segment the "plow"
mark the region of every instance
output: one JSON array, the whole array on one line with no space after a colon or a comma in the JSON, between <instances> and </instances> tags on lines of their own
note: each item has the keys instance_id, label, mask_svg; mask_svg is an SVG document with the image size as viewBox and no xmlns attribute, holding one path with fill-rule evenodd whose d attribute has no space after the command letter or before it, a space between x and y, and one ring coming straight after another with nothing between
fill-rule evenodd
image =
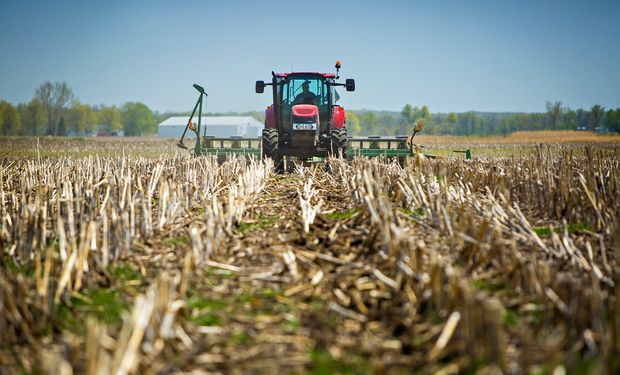
<instances>
[{"instance_id":1,"label":"plow","mask_svg":"<svg viewBox=\"0 0 620 375\"><path fill-rule=\"evenodd\" d=\"M261 137L244 137L240 136L218 137L207 135L207 126L202 123L204 106L206 113L206 100L208 96L203 87L196 84L192 85L199 94L186 126L177 146L183 149L189 149L184 142L188 131L194 133L195 143L190 152L197 156L204 155L216 155L224 160L228 155L242 155L273 159L277 171L284 171L286 166L295 161L304 163L320 161L328 157L337 157L351 159L355 157L383 157L403 162L406 157L422 155L427 158L432 159L445 157L427 152L424 146L415 143L414 138L422 129L422 122L418 120L410 135L388 137L382 136L352 137L348 135L345 108L339 104L340 96L336 89L343 86L347 92L355 91L355 80L346 78L345 83L338 82L341 64L338 60L335 65L336 73L301 72L283 73L272 72L271 82L256 81L255 88L256 93L263 94L267 86L271 86L272 102L265 110L265 122ZM467 160L471 159L471 149L450 151L462 155ZM197 122L193 121L196 116Z\"/></svg>"}]
</instances>

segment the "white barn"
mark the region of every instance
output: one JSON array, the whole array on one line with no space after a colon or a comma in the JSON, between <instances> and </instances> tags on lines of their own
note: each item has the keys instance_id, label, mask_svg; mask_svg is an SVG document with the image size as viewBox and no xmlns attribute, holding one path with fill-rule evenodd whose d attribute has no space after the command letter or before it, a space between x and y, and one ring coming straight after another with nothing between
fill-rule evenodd
<instances>
[{"instance_id":1,"label":"white barn","mask_svg":"<svg viewBox=\"0 0 620 375\"><path fill-rule=\"evenodd\" d=\"M225 137L237 136L250 137L260 137L263 126L259 121L250 116L203 116L201 122L201 137L203 133L206 122L206 136ZM177 116L169 118L158 125L158 133L159 137L165 137L180 138L189 120L189 116ZM188 129L186 137L194 137L195 133ZM198 123L198 117L194 117L191 122Z\"/></svg>"}]
</instances>

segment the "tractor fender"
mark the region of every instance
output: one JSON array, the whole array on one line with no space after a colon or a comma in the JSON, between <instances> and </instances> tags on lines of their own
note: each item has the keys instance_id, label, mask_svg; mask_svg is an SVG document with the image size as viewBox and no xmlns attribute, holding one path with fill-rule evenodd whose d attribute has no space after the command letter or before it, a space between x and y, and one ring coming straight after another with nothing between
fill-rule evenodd
<instances>
[{"instance_id":1,"label":"tractor fender","mask_svg":"<svg viewBox=\"0 0 620 375\"><path fill-rule=\"evenodd\" d=\"M332 117L331 121L332 125L332 128L337 129L339 129L344 128L345 124L345 109L338 105L334 105L332 111Z\"/></svg>"},{"instance_id":2,"label":"tractor fender","mask_svg":"<svg viewBox=\"0 0 620 375\"><path fill-rule=\"evenodd\" d=\"M268 106L265 112L265 128L276 128L275 117L273 106L269 105L271 106Z\"/></svg>"}]
</instances>

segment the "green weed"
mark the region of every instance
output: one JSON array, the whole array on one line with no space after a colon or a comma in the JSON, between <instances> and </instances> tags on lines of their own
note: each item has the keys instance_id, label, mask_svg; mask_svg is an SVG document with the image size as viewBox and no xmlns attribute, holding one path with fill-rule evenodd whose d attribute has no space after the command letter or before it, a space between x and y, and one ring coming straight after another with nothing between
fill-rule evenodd
<instances>
[{"instance_id":1,"label":"green weed","mask_svg":"<svg viewBox=\"0 0 620 375\"><path fill-rule=\"evenodd\" d=\"M416 208L412 210L408 208L404 207L400 209L402 210L401 211L407 215L418 219L422 218L425 214L424 209L420 207Z\"/></svg>"},{"instance_id":2,"label":"green weed","mask_svg":"<svg viewBox=\"0 0 620 375\"><path fill-rule=\"evenodd\" d=\"M577 233L585 231L594 231L589 225L580 223L581 224L568 224L566 228L569 234ZM551 236L552 232L550 227L535 227L534 230L538 236L542 237L546 237ZM556 227L552 229L556 233L563 233L565 227Z\"/></svg>"},{"instance_id":3,"label":"green weed","mask_svg":"<svg viewBox=\"0 0 620 375\"><path fill-rule=\"evenodd\" d=\"M343 220L351 218L355 216L359 213L359 210L355 209L350 210L328 213L325 215L327 219L334 220Z\"/></svg>"},{"instance_id":4,"label":"green weed","mask_svg":"<svg viewBox=\"0 0 620 375\"><path fill-rule=\"evenodd\" d=\"M370 368L367 360L359 356L353 355L343 355L341 359L334 358L327 350L318 349L311 352L311 360L312 374L318 375L339 373L340 374L360 374L369 373Z\"/></svg>"}]
</instances>

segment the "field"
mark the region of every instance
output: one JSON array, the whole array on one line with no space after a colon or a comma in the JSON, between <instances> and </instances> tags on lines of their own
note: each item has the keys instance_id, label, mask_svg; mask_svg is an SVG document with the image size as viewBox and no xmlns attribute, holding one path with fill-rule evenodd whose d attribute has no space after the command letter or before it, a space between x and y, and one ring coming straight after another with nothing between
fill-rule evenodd
<instances>
[{"instance_id":1,"label":"field","mask_svg":"<svg viewBox=\"0 0 620 375\"><path fill-rule=\"evenodd\" d=\"M0 373L108 374L307 373L506 373L515 374L612 373L620 371L620 141L618 136L589 136L581 139L565 132L489 138L419 137L418 142L447 156L452 148L471 147L474 160L408 158L404 165L381 159L330 160L326 163L297 168L293 173L275 174L272 163L233 157L221 165L212 157L192 158L169 141L157 140L3 138L0 146Z\"/></svg>"}]
</instances>

